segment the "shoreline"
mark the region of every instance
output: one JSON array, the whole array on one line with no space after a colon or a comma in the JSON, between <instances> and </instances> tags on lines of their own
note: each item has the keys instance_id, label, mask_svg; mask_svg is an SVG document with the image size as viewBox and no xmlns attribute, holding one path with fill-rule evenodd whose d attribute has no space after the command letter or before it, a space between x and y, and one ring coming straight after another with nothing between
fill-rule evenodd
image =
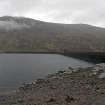
<instances>
[{"instance_id":1,"label":"shoreline","mask_svg":"<svg viewBox=\"0 0 105 105\"><path fill-rule=\"evenodd\" d=\"M42 79L38 79L34 81L31 83L27 83L21 86L16 92L4 94L5 95L0 95L0 105L28 105L26 104L33 105L73 105L93 105L91 104L98 105L104 105L105 101L105 81L104 83L105 77L105 64L98 64L96 65L91 67L81 68L69 68L70 70L59 71L53 74L49 75ZM104 72L104 76L103 74Z\"/></svg>"},{"instance_id":2,"label":"shoreline","mask_svg":"<svg viewBox=\"0 0 105 105\"><path fill-rule=\"evenodd\" d=\"M6 51L4 52L0 52L0 54L59 54L64 56L71 57L86 61L91 62L96 64L99 63L104 63L105 61L105 52L49 52L51 51L45 52L30 52L26 51L28 52L24 51L26 52L21 51L17 52L19 51Z\"/></svg>"}]
</instances>

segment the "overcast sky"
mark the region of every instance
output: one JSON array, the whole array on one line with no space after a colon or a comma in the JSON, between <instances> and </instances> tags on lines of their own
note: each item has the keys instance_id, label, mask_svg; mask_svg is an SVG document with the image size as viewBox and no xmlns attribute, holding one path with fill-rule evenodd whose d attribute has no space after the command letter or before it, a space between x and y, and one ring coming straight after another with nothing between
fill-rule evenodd
<instances>
[{"instance_id":1,"label":"overcast sky","mask_svg":"<svg viewBox=\"0 0 105 105\"><path fill-rule=\"evenodd\" d=\"M0 0L0 16L8 15L17 16L23 16L32 18L44 21L54 22L61 23L85 23L94 25L103 26L105 27L105 0Z\"/></svg>"}]
</instances>

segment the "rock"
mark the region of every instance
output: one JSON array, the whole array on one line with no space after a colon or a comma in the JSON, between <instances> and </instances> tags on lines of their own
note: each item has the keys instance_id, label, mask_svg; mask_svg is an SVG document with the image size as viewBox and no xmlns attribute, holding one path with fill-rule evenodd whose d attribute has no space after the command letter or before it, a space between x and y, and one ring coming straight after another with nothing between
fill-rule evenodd
<instances>
[{"instance_id":1,"label":"rock","mask_svg":"<svg viewBox=\"0 0 105 105\"><path fill-rule=\"evenodd\" d=\"M68 67L68 69L73 71L74 69L72 67Z\"/></svg>"},{"instance_id":2,"label":"rock","mask_svg":"<svg viewBox=\"0 0 105 105\"><path fill-rule=\"evenodd\" d=\"M66 71L58 71L58 74L62 74Z\"/></svg>"},{"instance_id":3,"label":"rock","mask_svg":"<svg viewBox=\"0 0 105 105\"><path fill-rule=\"evenodd\" d=\"M103 73L102 73L97 77L101 79L104 78L105 78L105 72Z\"/></svg>"},{"instance_id":4,"label":"rock","mask_svg":"<svg viewBox=\"0 0 105 105\"><path fill-rule=\"evenodd\" d=\"M51 98L46 102L49 103L55 102L57 101L53 98Z\"/></svg>"},{"instance_id":5,"label":"rock","mask_svg":"<svg viewBox=\"0 0 105 105\"><path fill-rule=\"evenodd\" d=\"M97 64L93 67L93 71L98 72L101 70L101 71L105 71L105 63L100 63L102 64Z\"/></svg>"},{"instance_id":6,"label":"rock","mask_svg":"<svg viewBox=\"0 0 105 105\"><path fill-rule=\"evenodd\" d=\"M25 84L27 83L23 84L23 86L19 87L19 90L22 91L30 90L31 89L31 85L29 84Z\"/></svg>"},{"instance_id":7,"label":"rock","mask_svg":"<svg viewBox=\"0 0 105 105\"><path fill-rule=\"evenodd\" d=\"M45 80L43 79L37 79L36 82L36 84L41 84L45 82Z\"/></svg>"},{"instance_id":8,"label":"rock","mask_svg":"<svg viewBox=\"0 0 105 105\"><path fill-rule=\"evenodd\" d=\"M71 103L72 101L76 101L75 100L71 95L71 97L67 95L65 99L65 100L67 103Z\"/></svg>"},{"instance_id":9,"label":"rock","mask_svg":"<svg viewBox=\"0 0 105 105\"><path fill-rule=\"evenodd\" d=\"M24 103L24 100L20 98L20 99L17 100L18 103Z\"/></svg>"}]
</instances>

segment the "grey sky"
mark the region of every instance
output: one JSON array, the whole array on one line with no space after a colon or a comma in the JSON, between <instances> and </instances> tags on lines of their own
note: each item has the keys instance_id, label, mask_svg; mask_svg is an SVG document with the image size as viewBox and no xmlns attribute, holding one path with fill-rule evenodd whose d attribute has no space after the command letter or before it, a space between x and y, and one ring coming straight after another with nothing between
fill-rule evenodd
<instances>
[{"instance_id":1,"label":"grey sky","mask_svg":"<svg viewBox=\"0 0 105 105\"><path fill-rule=\"evenodd\" d=\"M0 16L8 15L17 16L23 16L32 18L37 19L44 21L56 22L65 23L85 23L94 25L103 26L105 27L105 0L0 0Z\"/></svg>"}]
</instances>

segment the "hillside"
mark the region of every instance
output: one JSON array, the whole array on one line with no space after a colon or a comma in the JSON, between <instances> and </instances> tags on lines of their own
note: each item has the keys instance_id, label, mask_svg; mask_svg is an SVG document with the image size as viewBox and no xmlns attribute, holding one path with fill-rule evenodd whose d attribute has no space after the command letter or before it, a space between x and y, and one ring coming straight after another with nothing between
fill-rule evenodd
<instances>
[{"instance_id":1,"label":"hillside","mask_svg":"<svg viewBox=\"0 0 105 105\"><path fill-rule=\"evenodd\" d=\"M32 19L21 17L17 17L3 16L5 17L0 17L0 51L3 52L62 52L66 51L71 52L105 52L105 29L85 24L61 24L44 22Z\"/></svg>"}]
</instances>

